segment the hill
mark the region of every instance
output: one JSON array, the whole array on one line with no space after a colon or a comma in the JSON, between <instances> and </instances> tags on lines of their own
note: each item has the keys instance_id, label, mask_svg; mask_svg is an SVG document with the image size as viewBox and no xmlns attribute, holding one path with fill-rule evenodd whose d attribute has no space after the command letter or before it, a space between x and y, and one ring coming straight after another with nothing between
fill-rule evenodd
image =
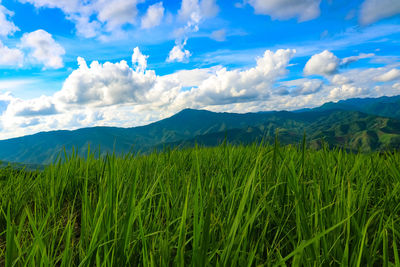
<instances>
[{"instance_id":1,"label":"hill","mask_svg":"<svg viewBox=\"0 0 400 267\"><path fill-rule=\"evenodd\" d=\"M297 112L310 111L314 111L312 112L327 110L337 110L358 111L369 114L393 118L400 119L400 95L398 96L393 96L391 97L385 96L377 98L356 98L338 101L339 102L330 102L326 103L319 107L312 109L302 109Z\"/></svg>"},{"instance_id":2,"label":"hill","mask_svg":"<svg viewBox=\"0 0 400 267\"><path fill-rule=\"evenodd\" d=\"M281 111L239 114L235 113L217 113L204 110L185 109L171 117L145 126L129 128L101 127L85 128L72 131L59 131L43 132L32 135L0 141L0 160L11 162L20 162L32 164L47 164L53 162L64 150L69 155L74 148L78 150L78 154L83 156L87 154L89 143L92 151L107 153L114 151L118 154L134 151L147 152L156 148L160 149L166 146L192 146L196 143L208 146L218 145L224 140L234 144L246 144L262 140L269 142L273 140L276 132L279 131L279 139L282 144L298 144L305 132L310 146L316 148L322 147L322 139L331 146L338 146L353 150L370 151L400 148L400 122L396 117L396 111L388 112L397 108L400 115L400 96L371 99L352 99L335 103L329 103L314 109L291 112ZM380 116L380 114L392 113L391 117ZM378 107L388 105L386 109Z\"/></svg>"}]
</instances>

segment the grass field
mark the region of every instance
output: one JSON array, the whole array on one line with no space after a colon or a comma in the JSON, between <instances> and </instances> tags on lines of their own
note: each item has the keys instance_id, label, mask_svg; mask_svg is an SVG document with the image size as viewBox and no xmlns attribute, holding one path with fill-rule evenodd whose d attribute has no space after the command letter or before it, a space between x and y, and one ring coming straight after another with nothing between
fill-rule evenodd
<instances>
[{"instance_id":1,"label":"grass field","mask_svg":"<svg viewBox=\"0 0 400 267\"><path fill-rule=\"evenodd\" d=\"M340 266L400 266L400 153L382 154L353 154L338 150L309 150L301 146L238 146L222 145L215 148L200 148L166 151L143 156L110 156L98 159L93 153L86 160L72 155L63 163L56 163L41 171L34 172L5 169L0 170L0 266L139 266Z\"/></svg>"}]
</instances>

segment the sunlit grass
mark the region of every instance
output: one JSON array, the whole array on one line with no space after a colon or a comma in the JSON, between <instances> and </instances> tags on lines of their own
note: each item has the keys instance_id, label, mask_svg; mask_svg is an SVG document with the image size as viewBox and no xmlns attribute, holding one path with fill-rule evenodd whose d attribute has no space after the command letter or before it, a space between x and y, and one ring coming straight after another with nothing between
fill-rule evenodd
<instances>
[{"instance_id":1,"label":"sunlit grass","mask_svg":"<svg viewBox=\"0 0 400 267\"><path fill-rule=\"evenodd\" d=\"M238 146L222 145L215 148L199 148L179 150L169 150L144 156L127 155L118 157L114 155L98 159L92 153L86 160L71 154L65 162L58 162L39 172L18 171L10 169L0 169L0 266L123 266L127 265L162 266L258 266L331 266L399 266L400 214L400 153L384 154L353 154L338 150L309 150L302 146Z\"/></svg>"}]
</instances>

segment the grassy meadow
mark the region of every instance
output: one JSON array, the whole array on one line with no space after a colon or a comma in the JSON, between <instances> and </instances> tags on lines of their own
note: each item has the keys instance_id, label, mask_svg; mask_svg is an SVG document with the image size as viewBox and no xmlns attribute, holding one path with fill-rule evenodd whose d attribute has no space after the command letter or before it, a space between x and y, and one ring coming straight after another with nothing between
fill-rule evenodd
<instances>
[{"instance_id":1,"label":"grassy meadow","mask_svg":"<svg viewBox=\"0 0 400 267\"><path fill-rule=\"evenodd\" d=\"M274 145L233 146L224 144L218 147L171 150L140 156L131 155L99 157L93 152L85 160L73 154L41 171L27 171L8 168L0 169L0 266L302 266L400 266L400 153L383 153L358 154L336 149L310 150L301 145L281 147Z\"/></svg>"}]
</instances>

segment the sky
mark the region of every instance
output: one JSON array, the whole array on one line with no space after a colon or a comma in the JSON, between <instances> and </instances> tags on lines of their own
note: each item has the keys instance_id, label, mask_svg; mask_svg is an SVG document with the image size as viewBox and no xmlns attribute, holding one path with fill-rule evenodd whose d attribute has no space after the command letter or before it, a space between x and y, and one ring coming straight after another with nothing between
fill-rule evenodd
<instances>
[{"instance_id":1,"label":"sky","mask_svg":"<svg viewBox=\"0 0 400 267\"><path fill-rule=\"evenodd\" d=\"M185 108L204 109L220 112L251 112L275 110L292 110L315 107L327 102L359 97L391 96L400 94L400 0L170 0L166 1L140 0L0 0L0 140L46 131L99 126L133 127L147 124L170 116Z\"/></svg>"}]
</instances>

